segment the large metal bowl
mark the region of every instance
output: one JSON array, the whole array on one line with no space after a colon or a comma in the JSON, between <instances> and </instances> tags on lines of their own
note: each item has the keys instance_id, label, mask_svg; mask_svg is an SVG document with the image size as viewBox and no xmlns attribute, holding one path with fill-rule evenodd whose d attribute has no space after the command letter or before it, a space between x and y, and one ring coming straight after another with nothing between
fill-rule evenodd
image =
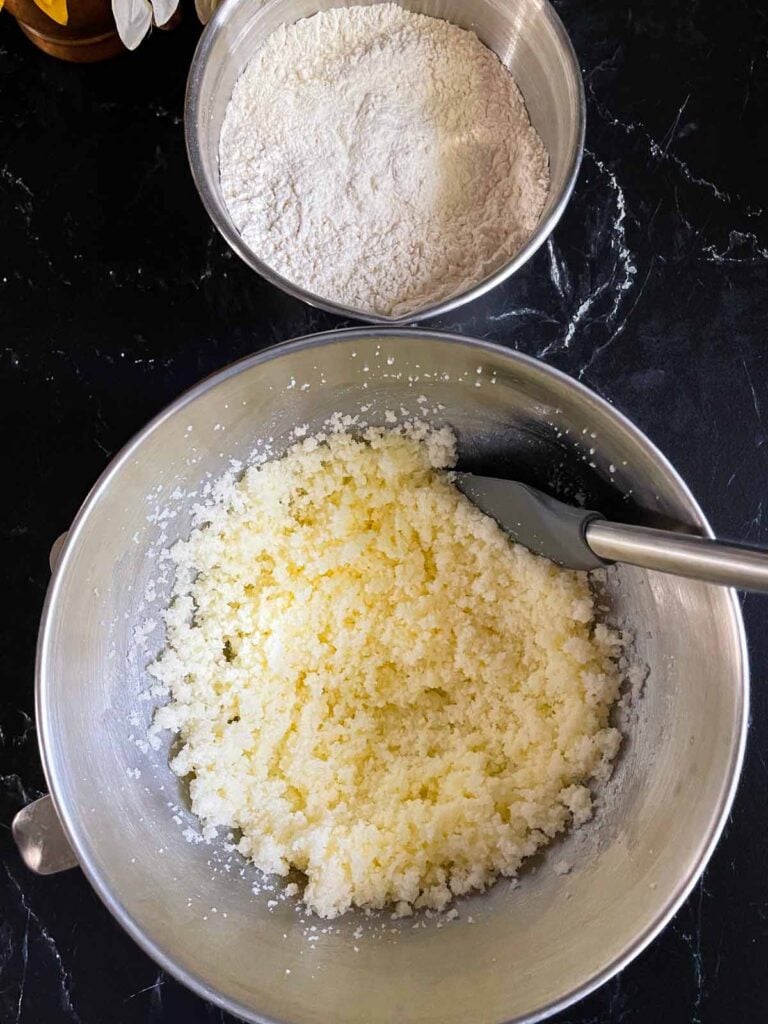
<instances>
[{"instance_id":1,"label":"large metal bowl","mask_svg":"<svg viewBox=\"0 0 768 1024\"><path fill-rule=\"evenodd\" d=\"M307 291L273 271L243 240L233 224L222 195L219 173L219 139L226 107L237 78L254 52L276 28L330 8L387 2L392 0L267 0L263 4L252 0L224 0L205 29L194 56L188 80L185 110L185 133L192 174L209 216L233 250L251 267L276 286L311 305L345 316L377 323L414 322L449 311L487 292L520 268L549 237L569 200L582 156L585 126L585 108L582 79L576 57L561 21L547 0L409 0L400 4L416 12L442 18L475 32L510 70L523 95L532 121L549 154L551 189L536 230L515 257L469 289L446 300L399 317L389 317L341 305Z\"/></svg>"},{"instance_id":2,"label":"large metal bowl","mask_svg":"<svg viewBox=\"0 0 768 1024\"><path fill-rule=\"evenodd\" d=\"M291 902L268 908L269 893L252 894L255 870L216 865L230 857L221 843L190 845L182 830L193 823L182 786L168 769L168 750L138 750L153 707L139 696L149 682L144 667L163 644L161 629L145 630L167 601L170 581L159 557L162 547L187 534L202 483L272 438L276 452L290 444L297 424L318 428L332 412L358 413L365 404L369 423L384 423L386 410L429 408L431 420L454 426L464 467L508 473L573 500L575 494L612 516L648 523L680 523L708 534L707 522L682 480L643 434L605 401L542 363L489 343L446 335L371 328L304 338L254 355L201 382L153 421L116 457L85 502L69 534L49 589L40 632L37 668L37 713L43 760L54 804L79 863L114 916L155 960L201 995L248 1020L306 1024L467 1024L537 1020L586 994L635 957L667 922L702 872L726 819L741 767L747 718L747 665L741 615L733 591L628 567L609 571L605 599L612 616L633 626L636 656L650 671L611 784L603 790L596 819L536 861L515 890L503 879L488 892L460 902L460 918L443 927L368 919L353 912L310 940ZM49 852L57 831L44 803L23 814L16 830L37 869L54 869ZM566 878L552 868L560 860L573 865Z\"/></svg>"}]
</instances>

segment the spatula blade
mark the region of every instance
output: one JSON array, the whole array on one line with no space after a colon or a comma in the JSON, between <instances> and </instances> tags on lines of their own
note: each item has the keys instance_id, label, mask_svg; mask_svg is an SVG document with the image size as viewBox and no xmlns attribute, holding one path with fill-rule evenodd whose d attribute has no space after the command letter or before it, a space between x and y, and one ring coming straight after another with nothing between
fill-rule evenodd
<instances>
[{"instance_id":1,"label":"spatula blade","mask_svg":"<svg viewBox=\"0 0 768 1024\"><path fill-rule=\"evenodd\" d=\"M609 564L593 553L585 539L586 526L590 521L602 518L598 513L570 506L535 489L519 482L475 475L470 473L455 473L455 484L482 511L493 518L513 539L535 553L544 556L565 567L582 570L594 569Z\"/></svg>"}]
</instances>

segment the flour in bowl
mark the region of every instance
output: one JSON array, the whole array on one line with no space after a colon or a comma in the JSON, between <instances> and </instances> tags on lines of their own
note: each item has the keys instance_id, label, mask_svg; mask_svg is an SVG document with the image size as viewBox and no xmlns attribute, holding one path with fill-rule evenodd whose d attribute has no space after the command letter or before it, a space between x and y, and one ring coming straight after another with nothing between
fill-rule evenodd
<instances>
[{"instance_id":1,"label":"flour in bowl","mask_svg":"<svg viewBox=\"0 0 768 1024\"><path fill-rule=\"evenodd\" d=\"M608 717L619 690L618 636L596 621L587 575L563 569L511 542L498 526L461 495L442 468L452 462L454 441L449 430L422 430L368 430L358 438L342 432L303 440L283 458L250 469L202 524L172 550L177 569L174 603L166 614L167 647L150 671L171 693L171 702L157 711L153 730L173 728L181 740L171 767L190 780L191 807L206 825L240 830L239 850L265 872L284 876L294 867L306 873L305 903L320 916L333 917L352 907L444 908L454 896L487 887L498 875L514 876L522 861L571 824L591 816L590 779L606 779L621 739Z\"/></svg>"},{"instance_id":2,"label":"flour in bowl","mask_svg":"<svg viewBox=\"0 0 768 1024\"><path fill-rule=\"evenodd\" d=\"M268 266L294 284L333 302L384 315L403 315L468 289L512 258L534 231L549 191L548 158L511 75L496 56L471 33L442 20L412 13L392 3L330 10L276 31L256 53L235 85L219 139L222 192L233 221L246 243Z\"/></svg>"}]
</instances>

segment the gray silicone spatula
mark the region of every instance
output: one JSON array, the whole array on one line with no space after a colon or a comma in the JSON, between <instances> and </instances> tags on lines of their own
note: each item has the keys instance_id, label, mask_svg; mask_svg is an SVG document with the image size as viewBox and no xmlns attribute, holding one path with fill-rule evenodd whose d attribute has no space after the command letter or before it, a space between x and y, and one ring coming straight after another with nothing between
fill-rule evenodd
<instances>
[{"instance_id":1,"label":"gray silicone spatula","mask_svg":"<svg viewBox=\"0 0 768 1024\"><path fill-rule=\"evenodd\" d=\"M454 478L460 490L484 512L494 518L513 539L531 550L569 568L587 570L621 562L659 571L746 590L768 592L768 551L746 545L725 543L707 538L651 528L610 522L597 512L573 507L519 482L458 472Z\"/></svg>"}]
</instances>

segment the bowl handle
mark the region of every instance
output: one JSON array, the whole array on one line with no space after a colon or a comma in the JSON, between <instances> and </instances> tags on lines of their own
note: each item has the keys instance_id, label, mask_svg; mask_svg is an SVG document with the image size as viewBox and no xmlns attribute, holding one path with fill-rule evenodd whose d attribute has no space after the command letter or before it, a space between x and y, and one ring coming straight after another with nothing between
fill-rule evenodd
<instances>
[{"instance_id":1,"label":"bowl handle","mask_svg":"<svg viewBox=\"0 0 768 1024\"><path fill-rule=\"evenodd\" d=\"M54 571L59 560L63 548L68 536L68 531L65 531L57 537L50 549L49 556L49 565L52 573Z\"/></svg>"},{"instance_id":2,"label":"bowl handle","mask_svg":"<svg viewBox=\"0 0 768 1024\"><path fill-rule=\"evenodd\" d=\"M53 874L77 866L78 861L67 839L50 796L46 795L26 806L17 813L12 822L12 834L22 858L27 867L36 873L44 875Z\"/></svg>"},{"instance_id":3,"label":"bowl handle","mask_svg":"<svg viewBox=\"0 0 768 1024\"><path fill-rule=\"evenodd\" d=\"M20 854L27 867L38 874L52 874L77 866L78 861L67 839L50 796L46 795L29 804L17 813L12 822L12 834ZM54 571L67 537L66 531L54 541L49 554L50 569Z\"/></svg>"}]
</instances>

